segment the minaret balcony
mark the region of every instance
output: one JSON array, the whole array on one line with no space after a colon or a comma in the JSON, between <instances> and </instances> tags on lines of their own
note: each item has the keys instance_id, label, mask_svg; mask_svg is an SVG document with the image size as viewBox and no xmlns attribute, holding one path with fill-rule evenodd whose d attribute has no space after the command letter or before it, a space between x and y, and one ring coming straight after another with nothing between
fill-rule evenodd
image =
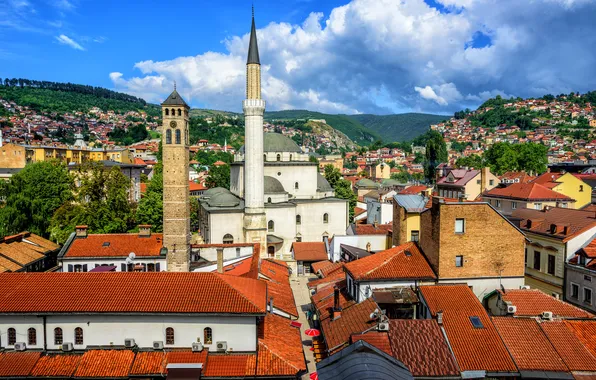
<instances>
[{"instance_id":1,"label":"minaret balcony","mask_svg":"<svg viewBox=\"0 0 596 380\"><path fill-rule=\"evenodd\" d=\"M246 99L244 100L243 101L243 108L245 115L250 115L251 113L250 111L254 112L259 115L262 115L265 109L266 103L263 99ZM249 111L248 113L246 112Z\"/></svg>"}]
</instances>

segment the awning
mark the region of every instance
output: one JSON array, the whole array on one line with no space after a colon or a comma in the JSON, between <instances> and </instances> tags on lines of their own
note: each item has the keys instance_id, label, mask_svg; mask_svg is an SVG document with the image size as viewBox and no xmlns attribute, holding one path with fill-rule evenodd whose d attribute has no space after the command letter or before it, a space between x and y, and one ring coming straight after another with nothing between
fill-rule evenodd
<instances>
[{"instance_id":1,"label":"awning","mask_svg":"<svg viewBox=\"0 0 596 380\"><path fill-rule=\"evenodd\" d=\"M116 271L117 266L107 265L109 266L103 265L105 266L98 266L90 270L89 272L107 272Z\"/></svg>"},{"instance_id":2,"label":"awning","mask_svg":"<svg viewBox=\"0 0 596 380\"><path fill-rule=\"evenodd\" d=\"M274 235L267 235L267 243L270 244L281 244L283 243L283 239L278 237Z\"/></svg>"},{"instance_id":3,"label":"awning","mask_svg":"<svg viewBox=\"0 0 596 380\"><path fill-rule=\"evenodd\" d=\"M167 365L167 380L199 380L201 377L201 373L203 365L202 363L172 363Z\"/></svg>"}]
</instances>

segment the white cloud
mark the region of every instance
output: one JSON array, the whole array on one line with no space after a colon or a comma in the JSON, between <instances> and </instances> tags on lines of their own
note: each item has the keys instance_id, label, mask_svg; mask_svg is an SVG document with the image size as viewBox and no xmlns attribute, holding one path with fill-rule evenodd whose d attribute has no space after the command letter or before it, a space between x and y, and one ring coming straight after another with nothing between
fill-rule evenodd
<instances>
[{"instance_id":1,"label":"white cloud","mask_svg":"<svg viewBox=\"0 0 596 380\"><path fill-rule=\"evenodd\" d=\"M63 34L59 35L54 38L60 43L71 47L77 50L85 51L85 48L75 41L69 37Z\"/></svg>"},{"instance_id":2,"label":"white cloud","mask_svg":"<svg viewBox=\"0 0 596 380\"><path fill-rule=\"evenodd\" d=\"M535 1L503 0L438 0L449 12L441 12L420 0L353 0L347 4L333 9L328 16L314 11L299 25L273 22L258 30L260 55L263 66L263 94L269 109L306 108L330 112L402 112L411 110L443 113L476 106L491 95L539 96L547 92L587 91L596 88L596 51L585 46L596 46L596 33L584 33L593 29L593 16L596 12L596 2L587 0L553 0ZM173 80L177 81L180 91L196 106L239 110L244 96L245 64L249 33L224 40L225 53L208 52L164 61L145 60L134 65L140 74L132 77L118 76L113 82L115 88L154 101L162 100L171 91ZM479 31L491 40L487 46L473 47Z\"/></svg>"}]
</instances>

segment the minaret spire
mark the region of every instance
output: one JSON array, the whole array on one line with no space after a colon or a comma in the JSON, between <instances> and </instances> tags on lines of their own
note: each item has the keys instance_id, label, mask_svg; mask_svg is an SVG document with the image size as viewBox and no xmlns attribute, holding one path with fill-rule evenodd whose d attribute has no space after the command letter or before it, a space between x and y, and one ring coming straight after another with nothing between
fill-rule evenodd
<instances>
[{"instance_id":1,"label":"minaret spire","mask_svg":"<svg viewBox=\"0 0 596 380\"><path fill-rule=\"evenodd\" d=\"M259 56L257 39L255 22L254 15L254 6L253 4L252 13L252 22L250 38L248 54L247 64L256 64L260 65L260 61Z\"/></svg>"}]
</instances>

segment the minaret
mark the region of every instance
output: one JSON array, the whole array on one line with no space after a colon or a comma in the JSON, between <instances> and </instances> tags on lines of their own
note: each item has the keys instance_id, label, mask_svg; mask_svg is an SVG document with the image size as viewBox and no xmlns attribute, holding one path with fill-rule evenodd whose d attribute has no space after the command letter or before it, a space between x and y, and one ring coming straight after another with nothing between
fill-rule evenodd
<instances>
[{"instance_id":1,"label":"minaret","mask_svg":"<svg viewBox=\"0 0 596 380\"><path fill-rule=\"evenodd\" d=\"M246 99L242 102L245 118L245 156L244 160L245 198L244 230L246 242L260 243L260 257L266 257L267 228L264 204L264 174L263 117L266 103L261 99L261 85L260 64L253 7L252 23L248 53L247 66Z\"/></svg>"},{"instance_id":2,"label":"minaret","mask_svg":"<svg viewBox=\"0 0 596 380\"><path fill-rule=\"evenodd\" d=\"M162 140L163 186L163 245L167 250L167 270L174 272L189 272L190 240L190 212L188 175L189 171L189 107L178 93L174 84L174 90L162 104L163 127Z\"/></svg>"}]
</instances>

